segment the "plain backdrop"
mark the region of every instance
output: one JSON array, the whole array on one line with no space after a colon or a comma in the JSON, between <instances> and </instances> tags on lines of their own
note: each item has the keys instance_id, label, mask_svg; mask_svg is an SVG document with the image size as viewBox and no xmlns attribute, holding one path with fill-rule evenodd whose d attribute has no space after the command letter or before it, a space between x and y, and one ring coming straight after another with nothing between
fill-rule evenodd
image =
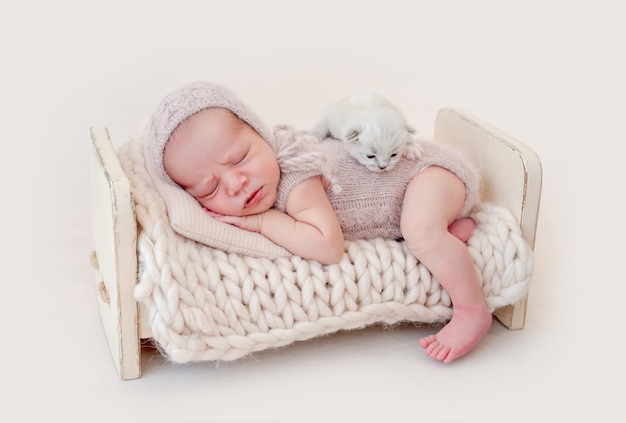
<instances>
[{"instance_id":1,"label":"plain backdrop","mask_svg":"<svg viewBox=\"0 0 626 423\"><path fill-rule=\"evenodd\" d=\"M625 39L624 8L618 1L271 1L58 1L1 2L0 11L0 99L2 220L0 317L2 340L0 352L1 422L430 422L625 421L623 382L626 376L624 358L625 247L624 198ZM91 226L88 162L89 126L106 125L117 148L127 141L167 91L198 78L223 83L242 97L270 126L285 122L305 130L328 103L361 88L380 92L401 107L415 126L430 133L437 111L446 105L464 108L532 147L542 160L544 179L536 245L536 267L530 294L526 328L510 332L497 322L473 353L448 366L429 360L418 346L417 338L435 329L404 326L348 332L301 343L230 363L169 364L152 352L145 352L143 378L122 382L116 375L98 314L94 274L90 266Z\"/></svg>"}]
</instances>

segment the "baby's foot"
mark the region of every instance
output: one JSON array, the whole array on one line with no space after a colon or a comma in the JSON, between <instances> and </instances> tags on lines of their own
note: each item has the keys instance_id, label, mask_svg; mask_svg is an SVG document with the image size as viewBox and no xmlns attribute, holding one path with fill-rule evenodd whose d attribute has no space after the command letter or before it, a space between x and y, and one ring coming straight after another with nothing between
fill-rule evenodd
<instances>
[{"instance_id":1,"label":"baby's foot","mask_svg":"<svg viewBox=\"0 0 626 423\"><path fill-rule=\"evenodd\" d=\"M469 217L465 217L454 221L453 223L449 225L448 230L450 233L465 243L471 236L476 225L475 221Z\"/></svg>"},{"instance_id":2,"label":"baby's foot","mask_svg":"<svg viewBox=\"0 0 626 423\"><path fill-rule=\"evenodd\" d=\"M420 339L420 344L431 358L448 363L464 355L477 345L487 332L491 326L492 318L491 314L486 308L474 309L466 309L454 308L454 314L450 322L439 332L435 335L431 335Z\"/></svg>"}]
</instances>

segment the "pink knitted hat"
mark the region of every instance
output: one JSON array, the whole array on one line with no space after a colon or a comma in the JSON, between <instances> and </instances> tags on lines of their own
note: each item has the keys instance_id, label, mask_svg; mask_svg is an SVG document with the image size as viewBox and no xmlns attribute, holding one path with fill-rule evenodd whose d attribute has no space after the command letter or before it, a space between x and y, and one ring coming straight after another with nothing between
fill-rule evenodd
<instances>
[{"instance_id":1,"label":"pink knitted hat","mask_svg":"<svg viewBox=\"0 0 626 423\"><path fill-rule=\"evenodd\" d=\"M149 122L145 136L145 155L146 161L153 170L156 175L174 185L174 183L165 171L163 160L164 149L172 133L180 123L192 115L204 109L214 107L224 108L232 112L249 125L271 145L271 133L256 115L225 87L204 81L197 81L179 88L169 93L158 105Z\"/></svg>"}]
</instances>

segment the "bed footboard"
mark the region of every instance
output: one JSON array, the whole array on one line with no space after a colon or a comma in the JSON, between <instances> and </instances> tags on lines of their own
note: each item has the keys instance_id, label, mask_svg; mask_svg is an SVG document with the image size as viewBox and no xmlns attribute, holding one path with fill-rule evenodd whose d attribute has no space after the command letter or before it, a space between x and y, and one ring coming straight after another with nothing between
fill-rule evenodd
<instances>
[{"instance_id":1,"label":"bed footboard","mask_svg":"<svg viewBox=\"0 0 626 423\"><path fill-rule=\"evenodd\" d=\"M506 207L511 210L518 220L525 240L533 247L535 238L540 200L542 177L541 163L536 153L529 147L468 112L457 108L444 108L438 113L435 129L435 141L455 147L472 160L480 169L484 179L483 198L495 204ZM498 309L494 314L500 322L510 329L522 329L525 323L527 298L518 303Z\"/></svg>"}]
</instances>

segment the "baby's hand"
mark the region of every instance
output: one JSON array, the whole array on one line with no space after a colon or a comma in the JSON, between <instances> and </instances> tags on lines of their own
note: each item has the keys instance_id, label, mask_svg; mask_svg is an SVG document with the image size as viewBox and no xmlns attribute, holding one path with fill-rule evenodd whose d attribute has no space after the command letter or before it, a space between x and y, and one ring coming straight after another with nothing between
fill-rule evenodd
<instances>
[{"instance_id":1,"label":"baby's hand","mask_svg":"<svg viewBox=\"0 0 626 423\"><path fill-rule=\"evenodd\" d=\"M262 214L259 214L247 216L230 216L219 214L204 208L205 212L213 218L218 221L229 224L248 231L255 232L260 232L261 228L262 220Z\"/></svg>"}]
</instances>

